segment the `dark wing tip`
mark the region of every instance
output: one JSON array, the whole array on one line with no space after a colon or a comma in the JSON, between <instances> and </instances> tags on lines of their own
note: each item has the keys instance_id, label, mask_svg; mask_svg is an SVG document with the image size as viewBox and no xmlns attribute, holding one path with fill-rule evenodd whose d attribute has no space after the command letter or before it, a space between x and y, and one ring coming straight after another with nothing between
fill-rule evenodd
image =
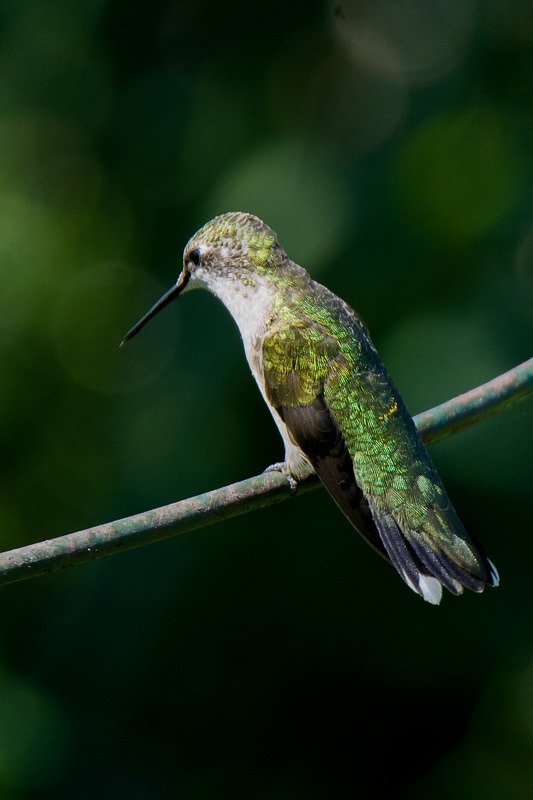
<instances>
[{"instance_id":1,"label":"dark wing tip","mask_svg":"<svg viewBox=\"0 0 533 800\"><path fill-rule=\"evenodd\" d=\"M454 595L461 594L465 588L477 592L483 591L485 585L497 586L499 581L497 570L484 553L483 549L470 535L471 569L466 563L462 566L435 544L427 541L419 531L409 530L405 536L393 515L379 509L364 493L355 480L352 460L337 422L323 396L319 394L312 403L295 406L282 406L277 408L293 439L310 460L318 476L349 521L376 550L390 560L408 586L431 604L440 604L443 586Z\"/></svg>"},{"instance_id":2,"label":"dark wing tip","mask_svg":"<svg viewBox=\"0 0 533 800\"><path fill-rule=\"evenodd\" d=\"M409 538L405 536L393 516L378 510L374 504L370 503L372 514L383 543L391 561L409 587L419 594L427 601L437 605L442 598L442 586L455 595L461 594L465 588L477 592L482 592L486 585L499 586L499 576L497 570L479 546L475 545L476 559L478 563L477 576L466 567L462 567L441 549L437 549L425 541L420 533L411 530Z\"/></svg>"},{"instance_id":3,"label":"dark wing tip","mask_svg":"<svg viewBox=\"0 0 533 800\"><path fill-rule=\"evenodd\" d=\"M318 395L312 403L295 407L281 407L277 409L287 426L292 438L309 459L321 481L348 520L374 549L385 558L389 558L365 497L354 476L353 463L338 425L322 395Z\"/></svg>"}]
</instances>

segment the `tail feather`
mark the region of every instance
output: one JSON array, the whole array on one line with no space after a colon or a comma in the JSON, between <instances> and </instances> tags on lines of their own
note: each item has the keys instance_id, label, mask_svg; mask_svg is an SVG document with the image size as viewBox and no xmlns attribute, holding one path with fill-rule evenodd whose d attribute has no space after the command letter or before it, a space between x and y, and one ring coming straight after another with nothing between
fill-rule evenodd
<instances>
[{"instance_id":1,"label":"tail feather","mask_svg":"<svg viewBox=\"0 0 533 800\"><path fill-rule=\"evenodd\" d=\"M479 593L484 589L484 582L462 569L449 558L444 552L434 550L415 533L411 531L410 544L413 550L418 556L427 570L437 577L448 590L455 594L461 594L464 587Z\"/></svg>"},{"instance_id":2,"label":"tail feather","mask_svg":"<svg viewBox=\"0 0 533 800\"><path fill-rule=\"evenodd\" d=\"M455 595L461 594L465 588L478 592L482 592L486 584L498 586L499 577L495 567L477 546L474 550L479 569L483 577L472 574L467 567L462 567L451 559L441 548L437 549L422 538L421 534L415 531L409 531L409 539L405 536L396 520L391 514L380 511L371 501L370 506L373 519L389 558L408 586L432 604L440 603L443 586Z\"/></svg>"},{"instance_id":3,"label":"tail feather","mask_svg":"<svg viewBox=\"0 0 533 800\"><path fill-rule=\"evenodd\" d=\"M421 561L402 534L393 517L389 514L380 513L372 503L369 503L373 518L387 553L392 563L408 586L414 591L419 594L427 601L433 604L439 604L442 597L442 582L434 575L424 567ZM452 589L455 594L459 593Z\"/></svg>"}]
</instances>

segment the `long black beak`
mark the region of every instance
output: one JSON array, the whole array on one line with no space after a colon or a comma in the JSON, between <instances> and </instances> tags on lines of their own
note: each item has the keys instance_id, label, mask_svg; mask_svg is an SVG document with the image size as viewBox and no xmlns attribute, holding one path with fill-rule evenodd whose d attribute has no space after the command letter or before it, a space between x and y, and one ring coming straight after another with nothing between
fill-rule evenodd
<instances>
[{"instance_id":1,"label":"long black beak","mask_svg":"<svg viewBox=\"0 0 533 800\"><path fill-rule=\"evenodd\" d=\"M135 336L145 325L153 317L167 305L185 289L190 277L190 273L184 268L176 284L160 298L150 310L127 332L120 344L120 348L129 340Z\"/></svg>"}]
</instances>

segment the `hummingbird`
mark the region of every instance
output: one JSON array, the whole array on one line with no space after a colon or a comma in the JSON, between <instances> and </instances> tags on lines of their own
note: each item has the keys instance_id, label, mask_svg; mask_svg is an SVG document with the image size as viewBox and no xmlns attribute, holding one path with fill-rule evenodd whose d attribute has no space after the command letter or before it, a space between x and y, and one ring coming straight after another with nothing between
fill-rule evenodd
<instances>
[{"instance_id":1,"label":"hummingbird","mask_svg":"<svg viewBox=\"0 0 533 800\"><path fill-rule=\"evenodd\" d=\"M441 602L443 586L456 596L465 588L478 592L499 582L497 570L456 513L412 419L394 383L383 364L360 316L345 302L309 276L306 270L292 261L281 246L274 231L253 214L234 212L215 217L194 234L184 249L183 268L174 286L128 331L121 344L135 336L147 322L177 296L193 288L205 288L222 301L239 328L250 369L283 439L286 460L266 469L282 471L294 491L298 482L314 471L347 519L376 551L392 563L409 588L433 605Z\"/></svg>"}]
</instances>

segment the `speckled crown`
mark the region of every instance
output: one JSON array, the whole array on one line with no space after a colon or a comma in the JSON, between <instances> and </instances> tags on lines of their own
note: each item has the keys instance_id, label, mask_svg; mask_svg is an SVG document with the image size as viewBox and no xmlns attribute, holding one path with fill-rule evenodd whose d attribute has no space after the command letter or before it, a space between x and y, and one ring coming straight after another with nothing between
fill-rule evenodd
<instances>
[{"instance_id":1,"label":"speckled crown","mask_svg":"<svg viewBox=\"0 0 533 800\"><path fill-rule=\"evenodd\" d=\"M276 234L272 229L256 216L243 212L229 212L216 217L204 225L192 238L188 244L188 248L198 246L202 243L218 247L224 247L233 252L235 256L246 255L257 265L264 264L270 260L274 251L278 258L283 252L277 240Z\"/></svg>"}]
</instances>

